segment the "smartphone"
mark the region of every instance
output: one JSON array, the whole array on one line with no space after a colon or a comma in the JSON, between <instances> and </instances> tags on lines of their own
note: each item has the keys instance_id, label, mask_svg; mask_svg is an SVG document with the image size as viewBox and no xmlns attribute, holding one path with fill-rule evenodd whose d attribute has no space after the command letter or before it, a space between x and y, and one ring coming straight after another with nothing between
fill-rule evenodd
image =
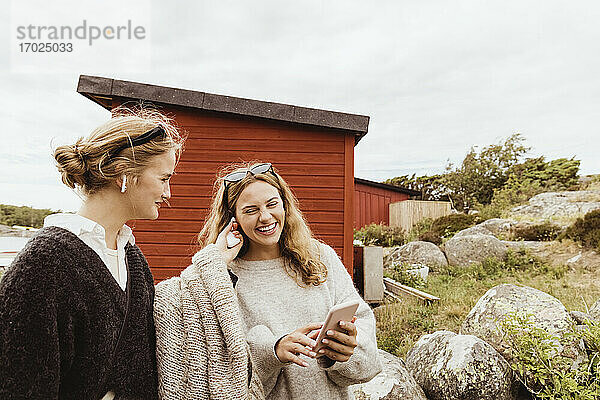
<instances>
[{"instance_id":1,"label":"smartphone","mask_svg":"<svg viewBox=\"0 0 600 400\"><path fill-rule=\"evenodd\" d=\"M227 242L227 246L228 248L232 248L236 246L241 240L234 235L232 231L229 231L227 234L226 238ZM235 217L232 217L232 223L235 223Z\"/></svg>"},{"instance_id":2,"label":"smartphone","mask_svg":"<svg viewBox=\"0 0 600 400\"><path fill-rule=\"evenodd\" d=\"M326 332L329 330L336 330L341 332L343 331L339 325L340 320L350 322L352 319L359 305L359 301L354 301L352 302L348 302L337 305L331 308L316 340L316 344L312 351L316 352L326 346L321 342L326 336Z\"/></svg>"}]
</instances>

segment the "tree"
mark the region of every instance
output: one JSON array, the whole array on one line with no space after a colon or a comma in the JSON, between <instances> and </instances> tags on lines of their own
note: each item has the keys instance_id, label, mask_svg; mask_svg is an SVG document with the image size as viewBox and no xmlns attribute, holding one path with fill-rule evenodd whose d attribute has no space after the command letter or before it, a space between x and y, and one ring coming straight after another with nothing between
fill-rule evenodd
<instances>
[{"instance_id":1,"label":"tree","mask_svg":"<svg viewBox=\"0 0 600 400\"><path fill-rule=\"evenodd\" d=\"M456 167L450 162L446 168L447 173L443 175L443 183L448 189L449 193L456 206L461 206L466 212L475 204L489 204L496 189L501 188L508 180L510 169L517 164L530 149L523 145L524 139L521 134L517 133L510 136L503 142L485 147L479 153L472 147L465 157L460 166Z\"/></svg>"},{"instance_id":2,"label":"tree","mask_svg":"<svg viewBox=\"0 0 600 400\"><path fill-rule=\"evenodd\" d=\"M384 183L393 185L421 192L420 198L423 200L447 200L447 189L444 185L442 175L422 176L417 176L414 174L411 176L405 175L385 180Z\"/></svg>"},{"instance_id":3,"label":"tree","mask_svg":"<svg viewBox=\"0 0 600 400\"><path fill-rule=\"evenodd\" d=\"M0 204L0 224L11 226L13 225L28 226L38 228L43 227L43 221L46 216L61 211L53 211L49 209L36 209L25 206L17 206Z\"/></svg>"}]
</instances>

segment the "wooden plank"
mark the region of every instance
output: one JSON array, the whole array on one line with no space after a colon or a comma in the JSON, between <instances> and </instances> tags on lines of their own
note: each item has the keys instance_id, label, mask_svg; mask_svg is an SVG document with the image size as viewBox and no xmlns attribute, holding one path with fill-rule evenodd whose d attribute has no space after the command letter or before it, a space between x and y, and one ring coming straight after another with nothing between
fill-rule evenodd
<instances>
[{"instance_id":1,"label":"wooden plank","mask_svg":"<svg viewBox=\"0 0 600 400\"><path fill-rule=\"evenodd\" d=\"M303 187L296 187L292 189L297 198L302 199L321 199L325 200L330 199L342 199L344 194L344 189L340 188L312 187L307 188ZM197 196L212 196L212 186L192 185L185 185L173 184L171 187L172 196L182 196L186 197Z\"/></svg>"},{"instance_id":2,"label":"wooden plank","mask_svg":"<svg viewBox=\"0 0 600 400\"><path fill-rule=\"evenodd\" d=\"M263 118L207 111L175 106L169 106L168 111L175 114L175 118L179 126L185 129L192 129L198 126L209 126L223 129L236 127L244 129L248 128L265 129L274 129L289 130L298 135L305 133L318 133L324 135L343 136L348 132L331 128L315 126L309 126L283 121L270 120Z\"/></svg>"},{"instance_id":3,"label":"wooden plank","mask_svg":"<svg viewBox=\"0 0 600 400\"><path fill-rule=\"evenodd\" d=\"M289 185L293 187L332 187L343 188L344 180L343 176L307 176L303 174L286 174L284 178ZM172 177L171 182L172 185L202 185L212 187L216 179L214 174L185 172L187 173L177 174Z\"/></svg>"},{"instance_id":4,"label":"wooden plank","mask_svg":"<svg viewBox=\"0 0 600 400\"><path fill-rule=\"evenodd\" d=\"M247 150L243 151L243 158L239 154L232 159L232 152L228 149L216 149L209 152L197 150L186 147L183 156L183 160L198 160L216 162L222 162L226 160L230 160L230 162L239 162L241 157L248 161L255 160L272 162L276 167L280 165L297 164L311 164L318 165L323 163L323 155L311 152L301 152L293 150L284 153L278 152L271 152L267 154L263 151L251 151ZM328 153L328 165L343 165L344 161L344 157L343 153ZM267 156L266 160L262 159Z\"/></svg>"},{"instance_id":5,"label":"wooden plank","mask_svg":"<svg viewBox=\"0 0 600 400\"><path fill-rule=\"evenodd\" d=\"M207 210L203 209L197 209L185 208L181 209L177 208L166 208L164 207L160 209L160 215L163 220L178 220L182 221L199 220L204 220L207 214ZM334 222L343 220L344 216L343 211L318 211L308 210L303 213L307 220L314 223L319 222Z\"/></svg>"},{"instance_id":6,"label":"wooden plank","mask_svg":"<svg viewBox=\"0 0 600 400\"><path fill-rule=\"evenodd\" d=\"M307 153L338 153L343 154L344 149L336 142L317 140L265 140L261 138L257 138L250 140L213 139L207 140L203 139L187 138L185 145L188 150L213 151L219 149L226 149L230 151L243 152L247 151L258 152L286 152L291 151Z\"/></svg>"},{"instance_id":7,"label":"wooden plank","mask_svg":"<svg viewBox=\"0 0 600 400\"><path fill-rule=\"evenodd\" d=\"M300 209L303 210L310 209L314 211L335 211L343 209L343 200L339 199L299 199ZM171 207L162 206L168 208L185 208L208 209L212 200L210 196L194 197L187 196L185 197L174 197L169 200Z\"/></svg>"},{"instance_id":8,"label":"wooden plank","mask_svg":"<svg viewBox=\"0 0 600 400\"><path fill-rule=\"evenodd\" d=\"M344 202L343 219L344 239L344 246L342 259L350 275L353 276L353 233L354 211L354 151L355 139L353 135L346 135L344 148L345 158L345 167L344 171L345 181L343 196Z\"/></svg>"},{"instance_id":9,"label":"wooden plank","mask_svg":"<svg viewBox=\"0 0 600 400\"><path fill-rule=\"evenodd\" d=\"M198 244L175 244L167 243L157 244L136 242L146 257L163 255L163 254L171 256L183 257L187 257L191 259L191 256L201 249Z\"/></svg>"},{"instance_id":10,"label":"wooden plank","mask_svg":"<svg viewBox=\"0 0 600 400\"><path fill-rule=\"evenodd\" d=\"M344 135L340 133L326 133L308 129L301 130L283 127L247 126L214 126L209 123L205 125L201 125L192 123L184 125L184 128L190 139L206 139L231 138L244 140L245 139L255 139L259 137L262 139L285 140L292 139L315 140L320 140L332 142L336 142L342 144Z\"/></svg>"},{"instance_id":11,"label":"wooden plank","mask_svg":"<svg viewBox=\"0 0 600 400\"><path fill-rule=\"evenodd\" d=\"M385 277L383 279L386 290L387 290L396 294L405 296L415 298L426 301L431 302L440 300L440 298L419 290L399 283L390 278Z\"/></svg>"},{"instance_id":12,"label":"wooden plank","mask_svg":"<svg viewBox=\"0 0 600 400\"><path fill-rule=\"evenodd\" d=\"M291 162L286 164L274 164L275 168L285 179L287 175L299 175L320 177L321 176L343 176L344 172L343 165L327 165L297 163ZM218 172L231 163L240 161L243 156L239 153L232 153L231 158L220 161L215 161L191 160L183 157L177 165L175 170L178 174L190 172L202 172L216 177ZM269 160L269 156L265 152L264 160Z\"/></svg>"},{"instance_id":13,"label":"wooden plank","mask_svg":"<svg viewBox=\"0 0 600 400\"><path fill-rule=\"evenodd\" d=\"M136 243L153 244L161 245L166 243L191 246L197 244L197 232L176 232L154 231L142 231L136 230L135 233Z\"/></svg>"},{"instance_id":14,"label":"wooden plank","mask_svg":"<svg viewBox=\"0 0 600 400\"><path fill-rule=\"evenodd\" d=\"M164 220L162 217L155 221L143 220L131 221L128 225L134 230L134 234L145 231L172 232L187 233L198 233L202 228L204 221L174 221ZM331 223L325 222L308 223L314 234L332 234L343 235L343 227L339 220Z\"/></svg>"}]
</instances>

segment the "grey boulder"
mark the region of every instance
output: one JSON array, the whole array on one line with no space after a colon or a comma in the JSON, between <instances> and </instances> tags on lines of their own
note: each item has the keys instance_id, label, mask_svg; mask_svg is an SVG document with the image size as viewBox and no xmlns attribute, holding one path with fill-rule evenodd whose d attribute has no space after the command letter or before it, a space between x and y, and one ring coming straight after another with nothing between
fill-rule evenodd
<instances>
[{"instance_id":1,"label":"grey boulder","mask_svg":"<svg viewBox=\"0 0 600 400\"><path fill-rule=\"evenodd\" d=\"M470 334L484 339L508 361L512 361L509 345L504 339L498 323L511 314L517 313L531 316L530 320L534 327L540 328L555 336L561 336L568 331L572 321L571 317L565 307L559 300L548 294L534 288L509 284L503 284L492 288L481 297L466 317L461 328L461 334ZM564 349L560 348L556 349L563 354L571 356L575 362L581 362L583 355L580 348L570 349Z\"/></svg>"},{"instance_id":2,"label":"grey boulder","mask_svg":"<svg viewBox=\"0 0 600 400\"><path fill-rule=\"evenodd\" d=\"M414 241L399 247L388 255L384 260L384 266L390 266L395 263L411 264L422 264L434 269L436 267L449 265L443 252L433 243L422 241Z\"/></svg>"},{"instance_id":3,"label":"grey boulder","mask_svg":"<svg viewBox=\"0 0 600 400\"><path fill-rule=\"evenodd\" d=\"M494 236L488 235L467 235L452 238L445 243L444 247L446 256L449 264L458 266L481 262L490 257L494 257L503 260L507 252L507 246Z\"/></svg>"},{"instance_id":4,"label":"grey boulder","mask_svg":"<svg viewBox=\"0 0 600 400\"><path fill-rule=\"evenodd\" d=\"M480 223L478 226L488 229L495 237L501 236L508 237L512 231L512 230L516 223L512 220L497 218L493 218Z\"/></svg>"},{"instance_id":5,"label":"grey boulder","mask_svg":"<svg viewBox=\"0 0 600 400\"><path fill-rule=\"evenodd\" d=\"M490 230L483 226L479 225L475 225L475 226L464 229L456 233L453 237L454 238L472 235L484 235L493 236L493 234Z\"/></svg>"},{"instance_id":6,"label":"grey boulder","mask_svg":"<svg viewBox=\"0 0 600 400\"><path fill-rule=\"evenodd\" d=\"M395 356L382 350L378 350L383 366L383 370L370 381L366 383L349 386L350 399L357 400L427 400L425 394L412 375L408 372L402 359Z\"/></svg>"},{"instance_id":7,"label":"grey boulder","mask_svg":"<svg viewBox=\"0 0 600 400\"><path fill-rule=\"evenodd\" d=\"M600 208L600 202L594 201L600 193L599 191L564 191L562 192L550 192L542 193L532 197L528 202L528 204L516 207L511 210L511 215L518 215L540 219L547 219L562 216L568 217L574 215L587 213Z\"/></svg>"},{"instance_id":8,"label":"grey boulder","mask_svg":"<svg viewBox=\"0 0 600 400\"><path fill-rule=\"evenodd\" d=\"M472 335L458 335L454 332L444 331L439 331L432 334L422 336L406 356L406 365L430 400L515 400L518 386L510 367L504 358L486 342Z\"/></svg>"}]
</instances>

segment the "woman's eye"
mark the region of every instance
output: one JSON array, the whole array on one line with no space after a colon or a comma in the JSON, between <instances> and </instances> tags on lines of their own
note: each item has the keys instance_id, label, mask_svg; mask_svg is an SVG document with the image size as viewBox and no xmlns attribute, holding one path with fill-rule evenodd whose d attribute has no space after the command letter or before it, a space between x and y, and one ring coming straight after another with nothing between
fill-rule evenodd
<instances>
[{"instance_id":1,"label":"woman's eye","mask_svg":"<svg viewBox=\"0 0 600 400\"><path fill-rule=\"evenodd\" d=\"M248 209L244 212L247 214L252 214L256 212L258 210L256 209Z\"/></svg>"},{"instance_id":2,"label":"woman's eye","mask_svg":"<svg viewBox=\"0 0 600 400\"><path fill-rule=\"evenodd\" d=\"M278 203L277 202L274 202L270 203L266 206L271 207L277 206Z\"/></svg>"}]
</instances>

